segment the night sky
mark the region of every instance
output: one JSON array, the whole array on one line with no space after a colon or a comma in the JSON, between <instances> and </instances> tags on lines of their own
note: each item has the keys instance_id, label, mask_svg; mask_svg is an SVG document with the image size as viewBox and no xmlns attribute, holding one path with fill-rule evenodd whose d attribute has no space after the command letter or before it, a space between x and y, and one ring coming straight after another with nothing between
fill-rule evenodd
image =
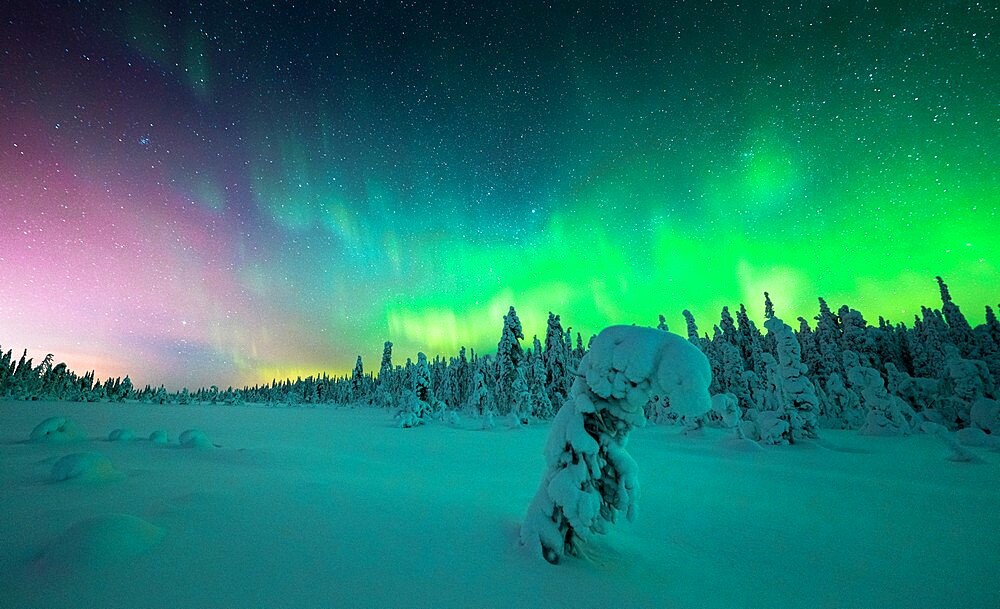
<instances>
[{"instance_id":1,"label":"night sky","mask_svg":"<svg viewBox=\"0 0 1000 609\"><path fill-rule=\"evenodd\" d=\"M507 307L515 305L528 335L543 334L550 309L586 337L612 322L654 325L659 312L681 333L684 307L710 332L722 306L743 303L760 319L766 289L785 321L816 315L816 297L909 324L921 305L940 305L934 276L941 274L974 324L1000 299L1000 8L993 2L642 2L163 2L8 2L0 10L0 346L49 353L74 368L177 388L250 383L351 368L358 354L375 370L384 340L394 341L396 364L421 351L454 355L460 345L494 351Z\"/></svg>"}]
</instances>

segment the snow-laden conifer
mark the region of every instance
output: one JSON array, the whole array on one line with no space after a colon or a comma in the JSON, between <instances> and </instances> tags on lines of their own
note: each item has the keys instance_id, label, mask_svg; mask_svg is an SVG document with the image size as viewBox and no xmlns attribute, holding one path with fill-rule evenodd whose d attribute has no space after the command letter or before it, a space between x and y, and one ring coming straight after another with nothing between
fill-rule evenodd
<instances>
[{"instance_id":1,"label":"snow-laden conifer","mask_svg":"<svg viewBox=\"0 0 1000 609\"><path fill-rule=\"evenodd\" d=\"M590 534L605 533L621 514L633 520L637 508L638 478L636 464L625 448L630 429L645 422L643 409L652 394L666 396L681 414L695 416L707 412L711 406L709 394L710 368L706 357L687 341L673 334L635 326L613 326L602 331L593 342L591 351L582 359L569 399L558 412L552 424L545 451L547 467L541 484L528 509L521 531L521 542L541 551L546 560L555 565L564 554L578 555Z\"/></svg>"},{"instance_id":2,"label":"snow-laden conifer","mask_svg":"<svg viewBox=\"0 0 1000 609\"><path fill-rule=\"evenodd\" d=\"M495 388L494 403L499 414L508 414L512 412L516 398L513 386L517 378L517 372L523 358L523 351L520 345L519 340L524 338L522 327L513 305L508 312L504 317L504 324L500 340L498 344L495 367Z\"/></svg>"},{"instance_id":3,"label":"snow-laden conifer","mask_svg":"<svg viewBox=\"0 0 1000 609\"><path fill-rule=\"evenodd\" d=\"M801 360L801 348L791 328L780 319L772 315L764 324L766 329L774 336L778 357L777 365L779 393L786 419L789 423L789 441L793 442L800 437L816 438L816 415L819 405L814 385L806 374L806 367Z\"/></svg>"}]
</instances>

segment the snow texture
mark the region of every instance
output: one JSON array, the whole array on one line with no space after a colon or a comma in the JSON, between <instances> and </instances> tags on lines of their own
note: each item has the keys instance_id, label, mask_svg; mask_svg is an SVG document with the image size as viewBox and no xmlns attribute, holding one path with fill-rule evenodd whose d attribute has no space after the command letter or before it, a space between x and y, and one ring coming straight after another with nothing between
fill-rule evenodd
<instances>
[{"instance_id":1,"label":"snow texture","mask_svg":"<svg viewBox=\"0 0 1000 609\"><path fill-rule=\"evenodd\" d=\"M36 559L36 566L42 570L59 572L88 571L126 565L129 560L152 549L163 540L166 534L163 529L137 517L126 514L104 514L76 522L51 542Z\"/></svg>"},{"instance_id":2,"label":"snow texture","mask_svg":"<svg viewBox=\"0 0 1000 609\"><path fill-rule=\"evenodd\" d=\"M480 433L469 416L461 429L429 421L418 433L403 433L392 425L393 411L319 406L294 410L249 404L245 408L49 401L0 403L0 607L57 609L358 608L429 609L551 607L569 608L688 609L780 608L979 609L1000 607L1000 590L996 585L1000 452L968 446L984 463L973 465L948 461L949 448L927 433L898 438L862 436L851 430L824 430L823 443L766 450L733 439L731 431L706 427L701 435L681 436L676 427L648 426L631 431L627 450L641 466L641 515L628 529L589 540L585 560L564 560L563 568L553 568L517 544L519 522L539 483L541 450L552 427L548 420L511 432ZM122 484L44 484L55 457L86 451L103 452L129 478ZM203 429L223 448L211 451L157 450L148 442L108 443L105 433L116 426L137 431ZM38 421L55 414L72 418L85 428L105 432L72 447L23 442ZM63 536L78 523L110 513L134 515L167 534L159 544L149 545L148 526L122 526L136 535L97 534L100 527L77 525L92 532ZM92 567L71 537L103 560ZM141 551L117 559L122 548Z\"/></svg>"},{"instance_id":3,"label":"snow texture","mask_svg":"<svg viewBox=\"0 0 1000 609\"><path fill-rule=\"evenodd\" d=\"M61 482L70 480L91 482L96 481L106 481L120 478L121 474L115 469L110 459L105 455L98 453L75 453L65 456L56 461L53 465L49 478L53 482Z\"/></svg>"},{"instance_id":4,"label":"snow texture","mask_svg":"<svg viewBox=\"0 0 1000 609\"><path fill-rule=\"evenodd\" d=\"M698 349L679 336L655 329L614 325L601 332L579 364L578 375L568 398L555 417L545 449L547 467L538 491L530 504L521 529L521 543L540 549L545 560L555 565L564 554L578 555L586 539L593 533L605 533L621 512L630 520L635 519L639 486L636 463L625 449L629 430L645 423L644 408L654 394L666 399L681 416L697 417L712 408L708 388L711 378L708 361Z\"/></svg>"}]
</instances>

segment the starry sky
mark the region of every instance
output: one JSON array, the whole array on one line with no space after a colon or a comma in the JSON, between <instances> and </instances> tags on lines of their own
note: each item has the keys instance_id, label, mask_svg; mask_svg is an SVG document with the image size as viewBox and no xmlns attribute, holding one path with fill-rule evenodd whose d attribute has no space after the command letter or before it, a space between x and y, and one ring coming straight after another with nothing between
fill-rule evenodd
<instances>
[{"instance_id":1,"label":"starry sky","mask_svg":"<svg viewBox=\"0 0 1000 609\"><path fill-rule=\"evenodd\" d=\"M910 322L921 305L939 305L935 275L942 275L973 324L1000 299L1000 8L989 2L459 2L455 1L259 2L139 0L132 2L11 2L0 11L0 346L54 354L72 367L169 387L250 384L288 376L350 371L358 354L375 370L384 340L394 341L396 364L418 352L454 355L460 345L495 351L505 311L514 304L528 334L543 334L549 310L586 337L613 323L655 324L659 312L680 332L686 307L709 332L722 306L744 303L759 320L766 289L783 319L816 315L816 296L860 309L868 318Z\"/></svg>"}]
</instances>

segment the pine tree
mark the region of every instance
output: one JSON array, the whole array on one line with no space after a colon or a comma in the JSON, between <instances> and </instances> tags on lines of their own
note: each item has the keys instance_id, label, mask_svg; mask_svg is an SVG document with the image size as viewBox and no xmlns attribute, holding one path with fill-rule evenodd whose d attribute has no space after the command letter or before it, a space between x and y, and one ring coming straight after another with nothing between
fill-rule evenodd
<instances>
[{"instance_id":1,"label":"pine tree","mask_svg":"<svg viewBox=\"0 0 1000 609\"><path fill-rule=\"evenodd\" d=\"M816 318L817 322L815 332L817 348L820 355L815 374L822 385L833 374L842 372L843 368L840 344L841 333L839 320L832 312L823 298L819 298L820 312Z\"/></svg>"},{"instance_id":2,"label":"pine tree","mask_svg":"<svg viewBox=\"0 0 1000 609\"><path fill-rule=\"evenodd\" d=\"M121 384L119 395L119 401L123 401L127 399L131 399L133 390L134 390L133 384L129 376L127 374Z\"/></svg>"},{"instance_id":3,"label":"pine tree","mask_svg":"<svg viewBox=\"0 0 1000 609\"><path fill-rule=\"evenodd\" d=\"M566 399L570 385L569 358L565 348L564 332L560 322L560 316L549 312L545 340L545 346L542 356L546 376L545 385L550 402L554 410L558 410Z\"/></svg>"},{"instance_id":4,"label":"pine tree","mask_svg":"<svg viewBox=\"0 0 1000 609\"><path fill-rule=\"evenodd\" d=\"M727 306L724 306L721 313L721 320L719 326L722 333L722 339L739 348L737 336L736 326Z\"/></svg>"},{"instance_id":5,"label":"pine tree","mask_svg":"<svg viewBox=\"0 0 1000 609\"><path fill-rule=\"evenodd\" d=\"M361 402L365 398L364 375L362 359L361 355L358 355L355 366L352 372L351 379L351 398L352 402ZM315 393L315 384L311 382L312 386L306 396L306 402L310 404L313 400L309 398Z\"/></svg>"},{"instance_id":6,"label":"pine tree","mask_svg":"<svg viewBox=\"0 0 1000 609\"><path fill-rule=\"evenodd\" d=\"M545 385L547 375L543 361L541 345L536 335L533 339L533 349L528 362L527 375L528 387L531 398L532 409L531 414L536 418L546 420L553 416L554 410L549 398Z\"/></svg>"},{"instance_id":7,"label":"pine tree","mask_svg":"<svg viewBox=\"0 0 1000 609\"><path fill-rule=\"evenodd\" d=\"M392 351L393 343L389 341L385 341L379 371L373 404L383 408L391 408L394 402L394 395L392 386L394 374L394 369L392 363Z\"/></svg>"},{"instance_id":8,"label":"pine tree","mask_svg":"<svg viewBox=\"0 0 1000 609\"><path fill-rule=\"evenodd\" d=\"M486 380L486 376L480 366L476 365L473 373L473 377L469 399L469 410L474 414L481 418L484 428L492 428L493 424L493 415L492 398Z\"/></svg>"},{"instance_id":9,"label":"pine tree","mask_svg":"<svg viewBox=\"0 0 1000 609\"><path fill-rule=\"evenodd\" d=\"M418 352L418 360L414 372L414 393L419 401L425 404L424 411L430 411L434 403L434 396L432 388L432 381L430 369L426 355L422 352Z\"/></svg>"},{"instance_id":10,"label":"pine tree","mask_svg":"<svg viewBox=\"0 0 1000 609\"><path fill-rule=\"evenodd\" d=\"M523 351L518 341L524 337L520 321L512 305L504 319L504 324L501 337L497 349L495 375L496 382L495 387L494 401L499 414L508 414L513 410L516 397L514 391L513 386L517 378L517 371L523 358Z\"/></svg>"},{"instance_id":11,"label":"pine tree","mask_svg":"<svg viewBox=\"0 0 1000 609\"><path fill-rule=\"evenodd\" d=\"M662 395L688 409L680 414L701 415L712 405L708 390L710 371L706 357L688 342L675 335L650 328L615 326L601 332L582 361L569 398L560 410L552 424L546 447L547 470L521 527L521 541L540 550L545 560L556 565L564 554L578 555L589 535L605 533L621 514L631 521L635 516L638 481L636 464L625 448L631 428L644 423L643 408L651 395Z\"/></svg>"},{"instance_id":12,"label":"pine tree","mask_svg":"<svg viewBox=\"0 0 1000 609\"><path fill-rule=\"evenodd\" d=\"M463 345L459 350L459 355L455 363L452 367L455 387L454 393L455 405L456 408L463 406L468 402L470 390L470 385L472 381L471 366L466 355L466 349Z\"/></svg>"},{"instance_id":13,"label":"pine tree","mask_svg":"<svg viewBox=\"0 0 1000 609\"><path fill-rule=\"evenodd\" d=\"M669 331L664 315L660 314L659 317L659 322L656 328L662 331Z\"/></svg>"},{"instance_id":14,"label":"pine tree","mask_svg":"<svg viewBox=\"0 0 1000 609\"><path fill-rule=\"evenodd\" d=\"M765 328L774 335L778 357L778 373L780 394L786 413L785 417L789 424L789 441L793 444L799 437L816 438L816 413L819 408L819 402L814 385L807 375L807 370L801 359L801 347L790 327L778 318L772 315L765 323Z\"/></svg>"},{"instance_id":15,"label":"pine tree","mask_svg":"<svg viewBox=\"0 0 1000 609\"><path fill-rule=\"evenodd\" d=\"M511 422L516 427L520 427L529 423L529 417L532 411L531 394L529 386L524 373L524 367L517 368L515 380L512 386L513 402L511 413Z\"/></svg>"},{"instance_id":16,"label":"pine tree","mask_svg":"<svg viewBox=\"0 0 1000 609\"><path fill-rule=\"evenodd\" d=\"M939 275L936 279L939 286L941 300L943 305L941 310L948 326L950 342L957 346L962 357L972 359L979 359L979 354L971 326L960 309L953 301L949 289Z\"/></svg>"},{"instance_id":17,"label":"pine tree","mask_svg":"<svg viewBox=\"0 0 1000 609\"><path fill-rule=\"evenodd\" d=\"M912 354L914 372L916 376L930 378L938 378L944 373L945 351L945 345L949 342L947 326L940 312L921 306L922 318L915 317L913 330L907 333L907 346Z\"/></svg>"},{"instance_id":18,"label":"pine tree","mask_svg":"<svg viewBox=\"0 0 1000 609\"><path fill-rule=\"evenodd\" d=\"M860 312L844 305L838 310L841 332L840 341L841 351L852 351L858 354L865 366L875 367L877 360L877 351L874 338L869 332L868 324Z\"/></svg>"},{"instance_id":19,"label":"pine tree","mask_svg":"<svg viewBox=\"0 0 1000 609\"><path fill-rule=\"evenodd\" d=\"M689 310L685 309L681 312L686 321L686 327L688 340L690 342L704 351L704 347L698 333L698 328L693 314Z\"/></svg>"}]
</instances>

